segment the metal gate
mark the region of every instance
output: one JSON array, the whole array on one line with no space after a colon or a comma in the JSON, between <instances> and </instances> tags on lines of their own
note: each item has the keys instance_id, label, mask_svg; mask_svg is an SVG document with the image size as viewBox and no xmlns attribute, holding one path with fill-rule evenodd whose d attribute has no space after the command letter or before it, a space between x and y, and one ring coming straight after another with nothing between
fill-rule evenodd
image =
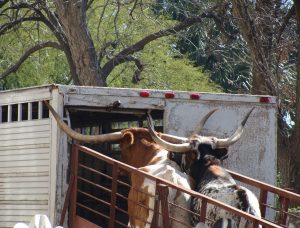
<instances>
[{"instance_id":1,"label":"metal gate","mask_svg":"<svg viewBox=\"0 0 300 228\"><path fill-rule=\"evenodd\" d=\"M201 210L199 217L201 222L205 222L208 219L205 217L207 205L212 204L223 209L231 212L248 220L253 222L253 227L260 225L264 227L287 227L288 217L293 215L287 211L291 202L296 202L300 203L300 195L263 183L229 171L234 178L242 182L260 189L260 204L263 218L267 209L276 210L278 215L272 222L265 219L259 219L249 214L193 191L185 189L162 179L153 176L127 165L86 147L74 144L72 149L70 186L66 202L70 202L69 221L69 227L73 228L118 227L127 227L128 218L127 209L119 206L118 202L122 201L127 202L128 200L127 194L119 190L125 188L130 189L130 184L120 178L124 172L131 173L135 172L156 182L156 191L155 200L155 204L154 208L147 208L154 211L154 217L151 227L159 227L153 224L158 224L159 216L163 222L163 227L170 227L170 223L173 221L181 222L170 216L169 207L179 207L168 201L168 189L173 188L188 194L194 197L200 198L202 202ZM90 167L86 164L82 163L81 158L82 154L85 154L108 164L111 169L107 174L100 171L95 167ZM78 187L78 182L83 182L98 189L99 194L91 194L85 190L82 184ZM267 198L269 194L275 194L278 198L278 207L274 207L267 204ZM82 176L82 169L90 171L92 175L98 176L95 182L92 177L86 177ZM63 223L64 217L68 204L66 203L64 209L63 215L61 223ZM102 200L105 194L109 194L109 200ZM188 225L182 223L182 227L191 227ZM195 213L186 209L191 215ZM84 209L89 213L81 213ZM103 181L105 179L110 181ZM161 208L159 211L159 204Z\"/></svg>"}]
</instances>

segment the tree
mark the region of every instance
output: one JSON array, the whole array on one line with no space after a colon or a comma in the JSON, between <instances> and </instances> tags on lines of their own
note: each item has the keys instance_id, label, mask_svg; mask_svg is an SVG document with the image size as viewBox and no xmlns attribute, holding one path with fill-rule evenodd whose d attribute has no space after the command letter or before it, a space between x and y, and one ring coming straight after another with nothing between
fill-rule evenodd
<instances>
[{"instance_id":1,"label":"tree","mask_svg":"<svg viewBox=\"0 0 300 228\"><path fill-rule=\"evenodd\" d=\"M300 43L300 2L296 0L294 0L294 5L296 13L297 26L298 42L298 51L297 49L298 54L296 64L297 67L296 72L296 88L295 95L296 99L295 104L295 118L294 116L295 124L294 131L292 132L292 136L290 140L290 145L292 145L291 152L290 152L294 157L295 155L295 170L294 168L295 176L295 180L294 184L297 191L300 192L300 186L299 181L295 181L300 179L300 154L299 150L300 146L300 97Z\"/></svg>"},{"instance_id":2,"label":"tree","mask_svg":"<svg viewBox=\"0 0 300 228\"><path fill-rule=\"evenodd\" d=\"M213 20L206 20L202 23L193 25L187 30L181 32L176 43L176 47L181 53L186 55L194 62L196 66L200 66L205 71L209 72L212 80L222 86L225 92L236 93L249 93L251 85L250 73L251 71L251 64L248 55L248 51L244 40L241 36L236 25L233 20L230 4L219 1L221 4L214 12ZM157 12L166 14L172 19L182 21L189 17L196 15L212 7L217 1L201 1L196 3L189 1L179 1L167 0L164 5L157 4Z\"/></svg>"},{"instance_id":3,"label":"tree","mask_svg":"<svg viewBox=\"0 0 300 228\"><path fill-rule=\"evenodd\" d=\"M233 14L235 17L241 33L247 44L251 59L252 65L252 93L266 95L266 94L273 95L278 97L278 131L277 135L278 141L278 166L284 186L294 189L300 193L300 185L298 181L300 178L300 156L299 152L300 148L300 105L299 56L300 51L299 44L300 4L295 0L292 6L291 2L277 1L265 1L261 0L253 2L242 0L233 0ZM292 117L294 125L291 129L289 127L290 121L285 121L287 115ZM294 61L298 52L298 64ZM297 65L297 74L294 70ZM297 15L297 22L295 16L295 11ZM295 25L299 25L296 31ZM298 29L298 39L296 33Z\"/></svg>"},{"instance_id":4,"label":"tree","mask_svg":"<svg viewBox=\"0 0 300 228\"><path fill-rule=\"evenodd\" d=\"M95 1L91 0L73 1L54 0L53 2L49 1L14 1L4 0L0 2L1 12L0 17L1 23L0 32L0 36L4 36L11 32L21 28L31 29L36 25L45 30L51 31L54 37L49 37L47 41L37 42L22 55L17 62L11 65L0 74L0 79L3 79L12 73L17 71L24 61L38 51L47 48L53 48L62 51L70 68L70 74L74 84L80 85L107 86L107 80L114 70L122 64L132 63L135 67L133 78L139 79L141 73L144 69L144 65L140 58L140 52L148 45L152 42L160 38L175 34L179 31L183 30L196 23L201 22L203 18L211 17L211 10L176 24L169 22L156 19L151 10L152 2L142 1ZM138 36L134 36L126 39L126 43L122 38L131 34L125 30L130 30L131 24L137 25L140 18L148 18L152 22L151 29L140 28L141 32ZM98 21L88 21L88 14L98 14ZM92 34L88 27L90 22L98 29ZM124 20L125 14L127 19L125 24Z\"/></svg>"}]
</instances>

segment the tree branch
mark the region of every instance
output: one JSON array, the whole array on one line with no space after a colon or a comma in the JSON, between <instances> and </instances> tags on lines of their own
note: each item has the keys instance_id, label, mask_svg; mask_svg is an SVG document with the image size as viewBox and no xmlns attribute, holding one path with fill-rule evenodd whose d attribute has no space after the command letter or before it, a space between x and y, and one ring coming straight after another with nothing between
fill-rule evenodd
<instances>
[{"instance_id":1,"label":"tree branch","mask_svg":"<svg viewBox=\"0 0 300 228\"><path fill-rule=\"evenodd\" d=\"M18 25L28 21L37 21L42 22L47 26L48 26L51 31L55 33L55 31L59 29L55 28L46 16L42 13L41 9L44 9L46 13L50 12L49 11L45 5L46 4L42 1L34 1L36 2L30 4L28 3L23 2L19 3L15 3L13 2L10 6L0 12L3 16L7 16L10 20L9 22L1 25L0 28L0 35L1 35ZM7 10L12 11L12 16L3 14ZM19 13L21 9L27 9L27 11L20 16ZM49 14L46 15L51 19ZM39 5L42 7L35 7ZM30 13L31 11L31 15L27 15Z\"/></svg>"},{"instance_id":2,"label":"tree branch","mask_svg":"<svg viewBox=\"0 0 300 228\"><path fill-rule=\"evenodd\" d=\"M118 43L117 41L111 41L107 42L103 44L101 49L100 50L98 56L98 61L100 66L102 60L104 57L106 53L107 48L111 46L111 47L116 48L116 47Z\"/></svg>"},{"instance_id":3,"label":"tree branch","mask_svg":"<svg viewBox=\"0 0 300 228\"><path fill-rule=\"evenodd\" d=\"M119 38L119 32L117 26L117 19L119 15L120 11L120 4L119 0L117 0L117 9L114 16L114 28L117 41Z\"/></svg>"},{"instance_id":4,"label":"tree branch","mask_svg":"<svg viewBox=\"0 0 300 228\"><path fill-rule=\"evenodd\" d=\"M262 42L261 38L262 36L257 28L253 19L250 15L248 8L246 4L243 0L233 0L233 12L235 16L238 20L239 28L244 38L248 44L249 49L252 57L253 62L260 71L263 72L264 77L262 78L264 81L266 86L265 91L255 91L255 93L260 92L268 93L272 95L278 95L278 84L273 78L272 72L270 72L271 67L267 64L269 63L266 58L264 54Z\"/></svg>"},{"instance_id":5,"label":"tree branch","mask_svg":"<svg viewBox=\"0 0 300 228\"><path fill-rule=\"evenodd\" d=\"M276 39L276 43L278 44L285 29L290 19L294 14L295 16L295 6L293 5L285 16L284 19L283 23L279 29L277 34L278 34L277 38Z\"/></svg>"},{"instance_id":6,"label":"tree branch","mask_svg":"<svg viewBox=\"0 0 300 228\"><path fill-rule=\"evenodd\" d=\"M129 14L130 15L132 19L134 19L133 16L133 12L135 9L137 5L138 1L139 0L134 0L134 4Z\"/></svg>"},{"instance_id":7,"label":"tree branch","mask_svg":"<svg viewBox=\"0 0 300 228\"><path fill-rule=\"evenodd\" d=\"M213 14L209 11L201 14L200 16L188 18L174 26L174 27L163 30L161 30L155 33L153 33L145 37L141 40L131 46L128 47L124 49L120 52L113 58L104 65L102 70L104 75L107 77L114 67L118 65L127 61L128 56L133 54L144 49L145 46L151 42L162 37L163 37L175 34L180 31L185 29L197 23L202 22L203 17L204 18L212 18Z\"/></svg>"},{"instance_id":8,"label":"tree branch","mask_svg":"<svg viewBox=\"0 0 300 228\"><path fill-rule=\"evenodd\" d=\"M104 18L105 11L108 6L109 2L109 0L106 0L105 5L104 3L103 9L101 13L98 21L97 30L97 35L96 35L98 42L100 39L100 26L102 22L103 16Z\"/></svg>"},{"instance_id":9,"label":"tree branch","mask_svg":"<svg viewBox=\"0 0 300 228\"><path fill-rule=\"evenodd\" d=\"M13 2L12 1L11 6L8 7L1 11L1 13L4 13L5 11L25 9L32 9L39 3L37 2L31 3L31 4L23 2L17 3ZM1 2L0 4L1 6Z\"/></svg>"},{"instance_id":10,"label":"tree branch","mask_svg":"<svg viewBox=\"0 0 300 228\"><path fill-rule=\"evenodd\" d=\"M12 1L11 5L0 11L1 14L8 17L10 20L9 22L1 25L0 28L0 35L1 35L18 25L24 22L29 21L36 21L43 22L54 34L58 40L62 44L66 44L66 40L62 29L58 19L55 14L51 12L44 1L36 0L35 2L31 3L24 2L16 3ZM29 9L22 16L18 15L21 9ZM4 15L3 13L9 10L13 16L8 15ZM27 15L29 11L32 15Z\"/></svg>"},{"instance_id":11,"label":"tree branch","mask_svg":"<svg viewBox=\"0 0 300 228\"><path fill-rule=\"evenodd\" d=\"M128 56L127 59L127 61L133 61L137 67L137 69L134 73L133 77L132 78L132 83L137 84L143 79L140 77L141 75L142 70L143 72L144 66L140 60L139 59L132 56ZM113 78L110 82L111 83L122 74L125 70L125 67L120 73Z\"/></svg>"},{"instance_id":12,"label":"tree branch","mask_svg":"<svg viewBox=\"0 0 300 228\"><path fill-rule=\"evenodd\" d=\"M0 8L2 8L5 4L9 2L9 0L0 0Z\"/></svg>"},{"instance_id":13,"label":"tree branch","mask_svg":"<svg viewBox=\"0 0 300 228\"><path fill-rule=\"evenodd\" d=\"M139 59L132 56L128 56L128 61L133 61L135 64L137 68L132 78L132 82L135 84L137 84L142 80L141 75L142 70L143 72L144 66L140 60Z\"/></svg>"},{"instance_id":14,"label":"tree branch","mask_svg":"<svg viewBox=\"0 0 300 228\"><path fill-rule=\"evenodd\" d=\"M92 5L94 2L94 0L89 0L87 4L87 9L89 9Z\"/></svg>"},{"instance_id":15,"label":"tree branch","mask_svg":"<svg viewBox=\"0 0 300 228\"><path fill-rule=\"evenodd\" d=\"M20 18L9 23L2 24L0 27L0 35L2 35L6 32L13 28L17 25L27 21L39 21L43 22L40 17L32 16L31 17L21 18Z\"/></svg>"},{"instance_id":16,"label":"tree branch","mask_svg":"<svg viewBox=\"0 0 300 228\"><path fill-rule=\"evenodd\" d=\"M3 79L10 74L16 72L22 64L29 56L35 52L44 48L49 47L55 48L61 50L62 50L62 48L58 43L50 41L42 43L41 43L35 46L28 49L20 58L16 63L7 69L4 73L0 74L0 79Z\"/></svg>"}]
</instances>

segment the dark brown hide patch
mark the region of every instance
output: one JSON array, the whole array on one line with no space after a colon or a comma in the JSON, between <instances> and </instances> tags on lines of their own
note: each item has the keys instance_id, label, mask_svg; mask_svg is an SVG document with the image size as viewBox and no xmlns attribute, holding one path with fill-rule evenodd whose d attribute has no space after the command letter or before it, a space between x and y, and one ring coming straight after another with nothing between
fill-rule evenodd
<instances>
[{"instance_id":1,"label":"dark brown hide patch","mask_svg":"<svg viewBox=\"0 0 300 228\"><path fill-rule=\"evenodd\" d=\"M196 180L195 182L194 178L192 178L189 174L188 176L189 182L192 190L193 189L196 187Z\"/></svg>"},{"instance_id":2,"label":"dark brown hide patch","mask_svg":"<svg viewBox=\"0 0 300 228\"><path fill-rule=\"evenodd\" d=\"M189 167L196 161L197 157L197 153L194 151L187 151L189 152L185 153L186 165L186 167Z\"/></svg>"},{"instance_id":3,"label":"dark brown hide patch","mask_svg":"<svg viewBox=\"0 0 300 228\"><path fill-rule=\"evenodd\" d=\"M240 203L241 210L246 211L247 209L248 207L249 209L249 203L246 191L245 190L240 188L237 185L237 190L238 200Z\"/></svg>"}]
</instances>

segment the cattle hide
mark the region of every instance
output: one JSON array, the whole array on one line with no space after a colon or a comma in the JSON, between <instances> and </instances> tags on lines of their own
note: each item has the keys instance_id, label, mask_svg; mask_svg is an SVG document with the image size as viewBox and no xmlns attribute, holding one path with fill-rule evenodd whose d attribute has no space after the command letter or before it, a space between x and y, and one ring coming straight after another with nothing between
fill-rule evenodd
<instances>
[{"instance_id":1,"label":"cattle hide","mask_svg":"<svg viewBox=\"0 0 300 228\"><path fill-rule=\"evenodd\" d=\"M122 131L123 137L120 141L121 157L121 161L137 168L154 176L159 177L191 190L190 178L186 174L182 172L180 167L176 162L169 160L169 152L163 149L157 144L153 140L149 134L148 129L140 128L130 128ZM128 197L128 201L129 227L150 227L152 222L153 216L155 188L156 184L155 182L136 173L132 173L130 176L131 188ZM191 201L191 197L187 194L179 192L172 188L169 188L169 192L168 201L187 209L189 209ZM179 208L170 206L170 216L175 218L184 223L189 225L191 224L190 217L187 211ZM182 227L182 224L170 221L172 228ZM159 225L162 222L160 217Z\"/></svg>"},{"instance_id":2,"label":"cattle hide","mask_svg":"<svg viewBox=\"0 0 300 228\"><path fill-rule=\"evenodd\" d=\"M221 167L221 160L227 156L227 149L212 149L210 145L201 144L198 148L201 154L200 159L193 164L191 168L191 176L196 180L196 191L210 197L253 215L261 219L261 215L257 198L251 191L244 187L238 185L227 171ZM252 223L234 214L210 204L208 204L206 217L213 221L216 221L223 218L232 220L236 227L253 227ZM200 214L201 200L197 198L192 198L192 209L195 213ZM199 216L193 215L192 220L193 225L197 225L199 222ZM212 221L205 221L208 226L212 225Z\"/></svg>"},{"instance_id":3,"label":"cattle hide","mask_svg":"<svg viewBox=\"0 0 300 228\"><path fill-rule=\"evenodd\" d=\"M132 186L128 197L130 201L128 203L128 212L130 215L130 222L129 226L134 227L151 227L151 225L154 213L153 212L155 200L155 190L156 182L147 178L145 178L139 174L133 173L131 176L131 184ZM157 161L157 164L150 165L140 168L140 170L169 181L173 183L188 189L191 189L191 184L187 175L180 171L180 167L174 162L168 159L165 155L163 160ZM189 209L191 201L190 199L190 195L180 192L173 188L169 188L168 201L187 209ZM185 224L190 225L190 216L187 211L177 207L171 206L169 208L170 216L180 221ZM183 226L182 224L170 220L171 226L173 228L179 228ZM163 150L158 153L163 158L162 154L168 155L168 151ZM159 226L162 227L162 219L160 216L159 221Z\"/></svg>"}]
</instances>

